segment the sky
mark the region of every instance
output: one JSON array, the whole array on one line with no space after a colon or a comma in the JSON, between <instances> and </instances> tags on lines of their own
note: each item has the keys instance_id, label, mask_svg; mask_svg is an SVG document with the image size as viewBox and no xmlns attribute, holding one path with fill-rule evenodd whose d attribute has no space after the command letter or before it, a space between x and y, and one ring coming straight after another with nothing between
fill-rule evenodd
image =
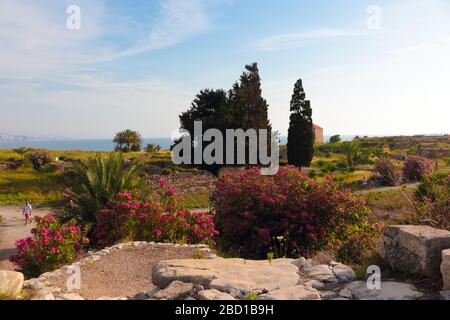
<instances>
[{"instance_id":1,"label":"sky","mask_svg":"<svg viewBox=\"0 0 450 320\"><path fill-rule=\"evenodd\" d=\"M281 1L263 0L74 0L0 0L0 133L38 137L57 137L87 139L111 138L117 131L128 128L139 131L145 137L169 137L179 126L178 114L188 109L196 94L203 88L229 89L243 71L246 64L257 62L260 70L263 94L269 104L269 117L274 129L286 135L289 122L289 105L295 81L302 78L307 97L311 101L314 122L323 127L326 135L397 135L450 133L450 0L285 0ZM68 22L79 22L79 28L73 28ZM80 12L68 10L71 5L76 5Z\"/></svg>"}]
</instances>

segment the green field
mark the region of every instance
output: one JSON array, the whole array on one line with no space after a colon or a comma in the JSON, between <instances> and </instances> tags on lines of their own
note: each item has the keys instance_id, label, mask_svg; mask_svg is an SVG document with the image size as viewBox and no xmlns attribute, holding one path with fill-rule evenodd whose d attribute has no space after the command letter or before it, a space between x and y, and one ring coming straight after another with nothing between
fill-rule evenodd
<instances>
[{"instance_id":1,"label":"green field","mask_svg":"<svg viewBox=\"0 0 450 320\"><path fill-rule=\"evenodd\" d=\"M358 142L357 161L350 168L347 163L348 155L344 143L327 144L316 146L316 152L311 167L304 171L315 179L321 180L330 175L345 186L357 191L359 181L373 177L373 163L381 156L396 156L404 154L416 154L420 152L431 153L448 152L450 148L450 138L446 136L434 137L418 136L409 137L361 138ZM62 205L61 198L65 189L65 177L61 168L55 171L45 169L38 171L32 169L30 164L26 162L16 169L0 170L0 205L16 205L21 204L26 200L30 200L34 205L41 206L57 207ZM397 190L373 191L364 194L375 215L380 216L386 213L395 220L406 210L408 204L405 195L405 190L399 189ZM125 154L126 159L135 160L152 167L152 163L162 165L164 174L176 171L184 171L189 169L171 165L170 151L163 150L151 155L144 152L131 152ZM209 192L197 192L184 195L183 205L186 209L209 208ZM93 156L96 152L72 150L68 151L48 151L56 163L58 159L71 162L86 159ZM450 157L447 155L434 160L436 171L444 173L450 173ZM20 155L9 149L0 149L0 161L23 160ZM411 193L411 185L406 189L406 194ZM99 154L106 156L109 152L103 152ZM394 160L400 164L402 161Z\"/></svg>"}]
</instances>

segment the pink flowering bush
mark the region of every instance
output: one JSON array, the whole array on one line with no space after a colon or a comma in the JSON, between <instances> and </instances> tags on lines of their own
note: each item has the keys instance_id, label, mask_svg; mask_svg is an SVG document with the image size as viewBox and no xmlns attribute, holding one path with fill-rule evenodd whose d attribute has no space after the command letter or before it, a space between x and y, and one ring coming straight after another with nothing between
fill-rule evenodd
<instances>
[{"instance_id":1,"label":"pink flowering bush","mask_svg":"<svg viewBox=\"0 0 450 320\"><path fill-rule=\"evenodd\" d=\"M66 224L62 225L51 214L44 217L35 217L37 225L32 231L32 237L20 240L16 242L18 253L9 259L17 265L17 270L23 273L28 278L36 277L43 273L53 270L63 265L72 263L77 256L82 252L82 247L88 243L87 239L83 237L80 228L76 224L75 219Z\"/></svg>"},{"instance_id":2,"label":"pink flowering bush","mask_svg":"<svg viewBox=\"0 0 450 320\"><path fill-rule=\"evenodd\" d=\"M165 181L161 180L156 196L151 198L144 198L137 192L127 192L119 193L107 203L107 207L98 214L97 223L93 232L93 240L97 246L106 246L123 240L144 241L188 243L197 244L195 243L210 242L217 235L212 218L206 213L184 211L179 209L176 190L173 186L167 186Z\"/></svg>"},{"instance_id":3,"label":"pink flowering bush","mask_svg":"<svg viewBox=\"0 0 450 320\"><path fill-rule=\"evenodd\" d=\"M422 179L426 175L431 174L434 170L433 163L430 159L418 156L408 156L404 161L403 174L404 178L409 181L418 181Z\"/></svg>"},{"instance_id":4,"label":"pink flowering bush","mask_svg":"<svg viewBox=\"0 0 450 320\"><path fill-rule=\"evenodd\" d=\"M218 243L222 249L233 255L237 255L246 258L253 258L262 259L266 258L274 238L282 237L287 240L287 256L296 257L300 255L310 256L336 240L346 242L353 233L351 229L357 226L363 226L367 224L365 218L369 212L362 200L353 196L349 193L338 190L337 186L330 178L323 182L316 182L303 175L300 170L294 167L282 167L275 176L261 176L258 167L242 172L232 172L226 173L220 178L212 195L212 203L215 210L214 222L219 232Z\"/></svg>"}]
</instances>

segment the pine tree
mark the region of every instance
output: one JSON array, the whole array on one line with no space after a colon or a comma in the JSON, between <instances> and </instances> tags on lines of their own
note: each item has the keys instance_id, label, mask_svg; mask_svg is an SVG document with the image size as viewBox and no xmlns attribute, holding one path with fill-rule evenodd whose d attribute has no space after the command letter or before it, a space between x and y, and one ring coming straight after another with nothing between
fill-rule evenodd
<instances>
[{"instance_id":1,"label":"pine tree","mask_svg":"<svg viewBox=\"0 0 450 320\"><path fill-rule=\"evenodd\" d=\"M314 153L314 133L312 117L312 110L310 105L310 101L305 99L306 96L302 85L302 81L300 78L295 84L290 106L291 115L290 116L290 124L288 132L288 144L287 142L288 160L289 164L299 167L306 167L310 166Z\"/></svg>"}]
</instances>

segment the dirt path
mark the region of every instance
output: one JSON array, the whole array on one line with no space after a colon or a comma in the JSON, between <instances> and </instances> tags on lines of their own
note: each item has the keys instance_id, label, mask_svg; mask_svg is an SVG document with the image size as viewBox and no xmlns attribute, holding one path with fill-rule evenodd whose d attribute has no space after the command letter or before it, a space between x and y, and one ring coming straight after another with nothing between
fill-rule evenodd
<instances>
[{"instance_id":1,"label":"dirt path","mask_svg":"<svg viewBox=\"0 0 450 320\"><path fill-rule=\"evenodd\" d=\"M420 184L418 183L409 183L399 186L393 186L381 187L356 191L355 194L365 194L378 192L391 191L400 190L404 188L408 189L412 189L417 187Z\"/></svg>"},{"instance_id":2,"label":"dirt path","mask_svg":"<svg viewBox=\"0 0 450 320\"><path fill-rule=\"evenodd\" d=\"M103 297L132 297L138 294L147 292L155 287L152 281L152 270L154 265L163 260L178 259L191 259L200 251L196 248L179 246L163 246L147 244L145 245L126 247L120 250L112 251L97 261L88 262L80 267L81 285L80 289L71 291L79 294L86 299L94 300ZM65 293L67 289L67 274L62 274L55 277L48 277L46 280L50 282L52 287L62 288Z\"/></svg>"},{"instance_id":3,"label":"dirt path","mask_svg":"<svg viewBox=\"0 0 450 320\"><path fill-rule=\"evenodd\" d=\"M31 229L35 226L35 222L24 227L24 220L21 214L22 212L21 207L15 206L0 206L0 216L2 216L2 223L0 226L0 269L14 269L13 264L8 261L9 257L15 253L15 242L18 240L28 236L31 234ZM41 216L49 213L49 209L33 209L33 216Z\"/></svg>"}]
</instances>

